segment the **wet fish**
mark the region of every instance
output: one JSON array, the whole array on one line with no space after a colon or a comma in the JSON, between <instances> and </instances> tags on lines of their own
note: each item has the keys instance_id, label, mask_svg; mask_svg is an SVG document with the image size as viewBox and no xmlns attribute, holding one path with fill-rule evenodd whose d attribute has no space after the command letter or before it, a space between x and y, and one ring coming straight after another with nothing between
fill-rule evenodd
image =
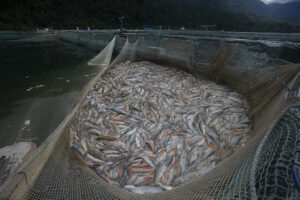
<instances>
[{"instance_id":1,"label":"wet fish","mask_svg":"<svg viewBox=\"0 0 300 200\"><path fill-rule=\"evenodd\" d=\"M90 129L89 131L88 129L88 133L101 136L101 135L104 133L99 130L94 129Z\"/></svg>"},{"instance_id":2,"label":"wet fish","mask_svg":"<svg viewBox=\"0 0 300 200\"><path fill-rule=\"evenodd\" d=\"M156 170L155 171L155 175L154 182L155 184L159 184L160 182L161 177L162 177L164 172L165 172L167 168L164 164L160 164Z\"/></svg>"},{"instance_id":3,"label":"wet fish","mask_svg":"<svg viewBox=\"0 0 300 200\"><path fill-rule=\"evenodd\" d=\"M164 191L162 189L158 187L148 186L132 187L133 186L129 187L128 186L126 187L125 185L126 189L128 189L133 192L141 194L150 193L159 193Z\"/></svg>"},{"instance_id":4,"label":"wet fish","mask_svg":"<svg viewBox=\"0 0 300 200\"><path fill-rule=\"evenodd\" d=\"M99 176L109 183L128 191L142 194L162 192L192 181L197 177L211 170L219 163L243 146L248 140L247 134L252 124L247 115L247 105L240 95L222 86L207 81L199 80L189 74L170 67L164 67L148 62L122 63L107 70L90 91L82 102L72 121L70 128L70 145L81 155L84 162L90 167L94 168Z\"/></svg>"},{"instance_id":5,"label":"wet fish","mask_svg":"<svg viewBox=\"0 0 300 200\"><path fill-rule=\"evenodd\" d=\"M118 140L116 137L104 135L101 135L96 138L98 140L102 140L113 141Z\"/></svg>"}]
</instances>

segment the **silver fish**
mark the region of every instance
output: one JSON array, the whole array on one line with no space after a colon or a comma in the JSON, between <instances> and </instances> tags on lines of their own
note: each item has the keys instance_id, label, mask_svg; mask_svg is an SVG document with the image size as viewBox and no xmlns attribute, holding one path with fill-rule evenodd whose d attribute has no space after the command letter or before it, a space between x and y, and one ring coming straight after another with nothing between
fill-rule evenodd
<instances>
[{"instance_id":1,"label":"silver fish","mask_svg":"<svg viewBox=\"0 0 300 200\"><path fill-rule=\"evenodd\" d=\"M163 164L160 164L156 170L155 173L154 182L155 184L159 184L160 180L160 178L164 175L162 174L166 171L167 167Z\"/></svg>"},{"instance_id":2,"label":"silver fish","mask_svg":"<svg viewBox=\"0 0 300 200\"><path fill-rule=\"evenodd\" d=\"M125 190L142 194L160 192L170 190L185 183L191 182L197 177L211 170L220 162L243 146L248 140L247 134L250 130L251 122L247 116L247 104L241 96L229 89L204 80L200 80L187 73L168 67L164 67L148 62L126 62L109 68L88 93L82 102L79 109L75 114L70 127L70 144L82 157L83 161L90 167L94 168L99 176L109 183Z\"/></svg>"}]
</instances>

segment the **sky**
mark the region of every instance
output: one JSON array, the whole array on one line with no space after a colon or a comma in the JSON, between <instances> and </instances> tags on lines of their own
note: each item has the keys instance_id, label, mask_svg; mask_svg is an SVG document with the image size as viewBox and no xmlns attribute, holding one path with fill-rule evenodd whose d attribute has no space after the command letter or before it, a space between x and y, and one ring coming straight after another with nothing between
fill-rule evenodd
<instances>
[{"instance_id":1,"label":"sky","mask_svg":"<svg viewBox=\"0 0 300 200\"><path fill-rule=\"evenodd\" d=\"M296 1L300 2L300 0L262 0L263 2L267 4L274 3L283 3L292 2L296 2Z\"/></svg>"}]
</instances>

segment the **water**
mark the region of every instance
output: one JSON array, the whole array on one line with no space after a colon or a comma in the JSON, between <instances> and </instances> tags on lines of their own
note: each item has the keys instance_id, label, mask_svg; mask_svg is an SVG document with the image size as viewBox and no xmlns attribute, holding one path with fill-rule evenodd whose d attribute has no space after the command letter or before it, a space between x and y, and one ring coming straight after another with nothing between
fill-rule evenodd
<instances>
[{"instance_id":1,"label":"water","mask_svg":"<svg viewBox=\"0 0 300 200\"><path fill-rule=\"evenodd\" d=\"M94 75L90 75L98 71L97 67L86 66L87 61L96 55L97 52L69 43L57 40L39 41L17 41L14 39L24 38L24 34L14 34L9 32L0 34L0 89L1 93L0 98L0 148L22 141L33 141L39 146L63 120L70 110L72 105L76 102L81 90ZM30 124L26 127L24 124L26 120L30 120ZM9 34L14 35L14 37L9 37ZM27 37L31 34L26 33Z\"/></svg>"}]
</instances>

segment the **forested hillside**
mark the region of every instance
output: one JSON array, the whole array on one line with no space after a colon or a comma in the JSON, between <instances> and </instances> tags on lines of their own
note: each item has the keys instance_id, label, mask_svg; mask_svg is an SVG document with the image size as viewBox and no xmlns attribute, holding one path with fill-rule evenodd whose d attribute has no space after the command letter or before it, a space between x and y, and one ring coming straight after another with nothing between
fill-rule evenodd
<instances>
[{"instance_id":1,"label":"forested hillside","mask_svg":"<svg viewBox=\"0 0 300 200\"><path fill-rule=\"evenodd\" d=\"M280 4L276 3L268 5L269 14L270 14L275 17L279 17L277 18L291 23L294 24L300 25L300 2L291 2L293 3Z\"/></svg>"},{"instance_id":2,"label":"forested hillside","mask_svg":"<svg viewBox=\"0 0 300 200\"><path fill-rule=\"evenodd\" d=\"M264 31L287 32L296 31L295 27L283 23L279 23L260 16L256 11L263 9L265 5L258 0L160 0L62 0L1 0L0 7L0 30L23 30L47 27L51 27L55 29L73 29L76 27L84 28L88 27L100 29L107 28L119 28L118 16L125 16L124 24L125 28L142 28L146 23L157 27L161 26L164 28L179 28L183 26L190 29L196 29L203 25L215 25L217 31L222 29L236 31Z\"/></svg>"}]
</instances>

